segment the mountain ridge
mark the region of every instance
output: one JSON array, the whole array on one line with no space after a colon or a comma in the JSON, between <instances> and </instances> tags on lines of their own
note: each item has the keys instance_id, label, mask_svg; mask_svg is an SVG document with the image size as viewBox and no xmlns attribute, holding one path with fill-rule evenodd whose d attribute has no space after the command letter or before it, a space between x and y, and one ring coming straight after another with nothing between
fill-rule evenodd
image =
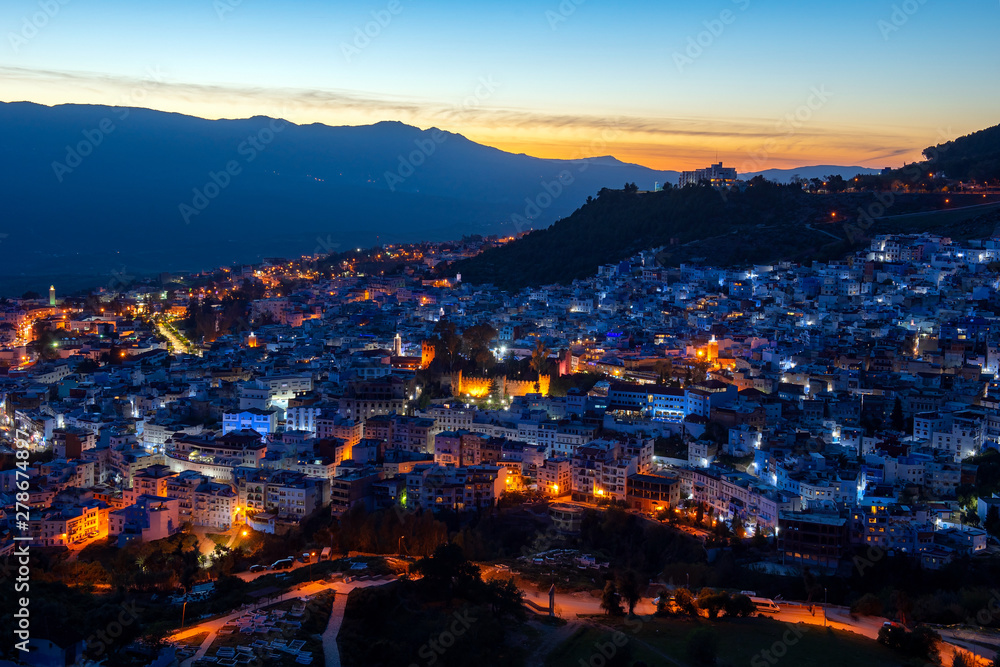
<instances>
[{"instance_id":1,"label":"mountain ridge","mask_svg":"<svg viewBox=\"0 0 1000 667\"><path fill-rule=\"evenodd\" d=\"M475 233L510 233L516 230L513 219L570 164L588 165L532 223L542 226L568 214L599 188L668 180L672 174L625 163L553 160L511 154L439 128L422 129L394 120L362 126L288 123L268 116L216 120L134 107L0 103L0 139L6 147L0 162L0 178L10 203L0 227L5 261L0 268L0 294L15 295L27 289L48 289L48 276L58 274L69 290L108 281L112 271L141 274L200 270L279 255L296 256L321 250L331 242L352 246L389 242L444 241ZM182 215L182 205L197 210L195 214ZM225 186L212 183L213 173ZM229 165L238 173L224 174Z\"/></svg>"}]
</instances>

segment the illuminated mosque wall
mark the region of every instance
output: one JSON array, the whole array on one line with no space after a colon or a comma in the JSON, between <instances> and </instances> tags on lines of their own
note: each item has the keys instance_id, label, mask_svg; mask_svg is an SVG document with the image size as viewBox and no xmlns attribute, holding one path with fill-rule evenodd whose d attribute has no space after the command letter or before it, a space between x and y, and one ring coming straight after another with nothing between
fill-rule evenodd
<instances>
[{"instance_id":1,"label":"illuminated mosque wall","mask_svg":"<svg viewBox=\"0 0 1000 667\"><path fill-rule=\"evenodd\" d=\"M509 380L504 375L496 378L465 377L460 370L452 376L452 391L454 396L470 396L476 398L482 398L494 393L516 397L532 393L539 393L545 397L550 393L551 375L541 375L537 381L529 380L525 381Z\"/></svg>"}]
</instances>

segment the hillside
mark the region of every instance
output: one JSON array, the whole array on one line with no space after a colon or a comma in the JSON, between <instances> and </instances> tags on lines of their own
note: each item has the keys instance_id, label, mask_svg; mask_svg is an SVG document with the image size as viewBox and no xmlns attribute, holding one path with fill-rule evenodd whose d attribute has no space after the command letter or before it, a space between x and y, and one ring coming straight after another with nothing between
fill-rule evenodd
<instances>
[{"instance_id":1,"label":"hillside","mask_svg":"<svg viewBox=\"0 0 1000 667\"><path fill-rule=\"evenodd\" d=\"M924 165L929 172L942 172L950 179L1000 182L1000 124L924 150L923 154L928 159Z\"/></svg>"},{"instance_id":2,"label":"hillside","mask_svg":"<svg viewBox=\"0 0 1000 667\"><path fill-rule=\"evenodd\" d=\"M513 233L512 216L525 216L526 199L535 199L566 171L561 193L527 218L541 227L575 210L591 192L632 182L651 189L655 182L676 181L676 172L661 172L603 157L585 161L546 160L508 153L475 143L458 134L389 122L357 127L295 124L263 117L234 120L211 120L144 109L80 105L45 106L28 103L0 103L0 140L4 146L0 177L6 196L0 267L0 295L18 295L28 289L43 292L54 282L61 294L80 287L109 284L113 271L127 275L198 270L273 256L296 256L344 246L451 239L474 233Z\"/></svg>"},{"instance_id":3,"label":"hillside","mask_svg":"<svg viewBox=\"0 0 1000 667\"><path fill-rule=\"evenodd\" d=\"M807 194L798 187L758 181L744 191L723 195L709 187L674 189L656 193L626 193L622 191L605 191L564 220L506 245L453 264L446 270L461 273L465 282L492 283L507 290L552 283L566 283L593 275L600 265L619 261L645 249L664 247L658 256L663 265L675 266L687 260L721 266L736 266L783 261L804 261L836 258L865 243L865 237L854 237L852 246L846 227L857 224L859 210L868 210L877 201L875 193ZM881 233L934 231L957 238L989 236L1000 221L1000 207L979 205L999 199L974 195L898 194L886 215L864 229L868 237ZM978 205L960 212L954 209Z\"/></svg>"}]
</instances>

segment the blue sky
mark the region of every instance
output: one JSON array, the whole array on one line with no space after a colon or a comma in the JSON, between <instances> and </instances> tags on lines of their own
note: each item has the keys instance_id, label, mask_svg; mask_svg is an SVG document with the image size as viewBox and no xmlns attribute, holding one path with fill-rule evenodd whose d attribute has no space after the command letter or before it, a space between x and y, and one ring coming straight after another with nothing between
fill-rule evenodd
<instances>
[{"instance_id":1,"label":"blue sky","mask_svg":"<svg viewBox=\"0 0 1000 667\"><path fill-rule=\"evenodd\" d=\"M208 117L283 116L300 123L357 124L393 119L424 127L440 126L502 149L550 157L607 154L659 168L691 168L718 156L732 164L754 163L762 168L828 163L896 166L930 144L999 123L1000 5L996 0L959 3L929 0L817 3L755 0L688 2L515 0L496 4L415 0L361 2L244 0L7 0L0 8L2 101L28 100L46 104L74 102L144 106ZM368 27L373 38L355 42L356 30ZM799 113L799 121L779 124L784 116Z\"/></svg>"}]
</instances>

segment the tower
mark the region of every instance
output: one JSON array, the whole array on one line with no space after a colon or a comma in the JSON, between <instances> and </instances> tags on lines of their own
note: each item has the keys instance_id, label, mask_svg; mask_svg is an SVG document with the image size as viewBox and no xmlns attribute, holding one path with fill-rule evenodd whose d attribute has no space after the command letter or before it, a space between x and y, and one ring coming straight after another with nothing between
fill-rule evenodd
<instances>
[{"instance_id":1,"label":"tower","mask_svg":"<svg viewBox=\"0 0 1000 667\"><path fill-rule=\"evenodd\" d=\"M400 334L399 335L398 331L394 338L393 343L393 354L398 357L402 356L402 342Z\"/></svg>"},{"instance_id":2,"label":"tower","mask_svg":"<svg viewBox=\"0 0 1000 667\"><path fill-rule=\"evenodd\" d=\"M55 290L54 285L51 285L49 291L49 306L56 306L56 301Z\"/></svg>"}]
</instances>

